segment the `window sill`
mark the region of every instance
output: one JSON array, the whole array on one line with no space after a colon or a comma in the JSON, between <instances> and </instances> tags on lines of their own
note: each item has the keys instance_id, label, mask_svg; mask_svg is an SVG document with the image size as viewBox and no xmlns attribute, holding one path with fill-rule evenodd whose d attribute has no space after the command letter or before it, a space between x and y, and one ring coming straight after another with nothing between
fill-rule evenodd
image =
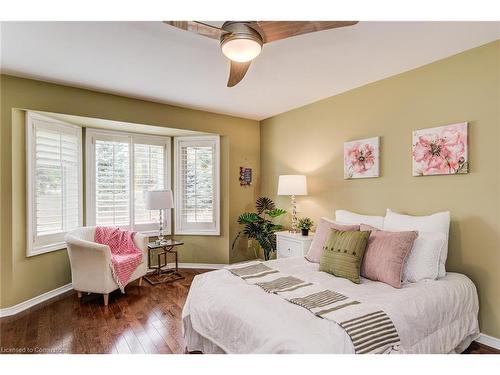
<instances>
[{"instance_id":1,"label":"window sill","mask_svg":"<svg viewBox=\"0 0 500 375\"><path fill-rule=\"evenodd\" d=\"M178 231L180 232L175 232L175 235L184 236L221 236L220 232L209 232L191 231Z\"/></svg>"},{"instance_id":2,"label":"window sill","mask_svg":"<svg viewBox=\"0 0 500 375\"><path fill-rule=\"evenodd\" d=\"M137 233L146 236L153 237L157 237L159 232L158 230L151 230L147 231L137 231ZM169 231L164 233L166 234L164 235L168 235L166 236L173 234Z\"/></svg>"},{"instance_id":3,"label":"window sill","mask_svg":"<svg viewBox=\"0 0 500 375\"><path fill-rule=\"evenodd\" d=\"M43 254L50 252L66 249L66 247L67 247L65 242L58 242L58 243L41 246L30 248L27 249L26 257L30 257L35 256Z\"/></svg>"}]
</instances>

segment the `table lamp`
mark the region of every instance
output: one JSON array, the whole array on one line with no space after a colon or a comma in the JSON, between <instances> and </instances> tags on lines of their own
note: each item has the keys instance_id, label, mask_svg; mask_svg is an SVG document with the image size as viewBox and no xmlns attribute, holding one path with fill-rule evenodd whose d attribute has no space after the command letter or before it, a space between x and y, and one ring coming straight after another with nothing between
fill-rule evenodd
<instances>
[{"instance_id":1,"label":"table lamp","mask_svg":"<svg viewBox=\"0 0 500 375\"><path fill-rule=\"evenodd\" d=\"M163 218L162 214L164 209L169 209L174 207L173 203L173 199L171 190L155 190L146 192L146 200L145 205L147 210L159 210L159 219L160 223L159 228L158 238L157 242L160 244L166 243Z\"/></svg>"},{"instance_id":2,"label":"table lamp","mask_svg":"<svg viewBox=\"0 0 500 375\"><path fill-rule=\"evenodd\" d=\"M291 233L297 233L296 201L295 198L296 195L307 195L307 183L305 175L280 175L279 177L278 190L277 195L291 195L292 211L292 224Z\"/></svg>"}]
</instances>

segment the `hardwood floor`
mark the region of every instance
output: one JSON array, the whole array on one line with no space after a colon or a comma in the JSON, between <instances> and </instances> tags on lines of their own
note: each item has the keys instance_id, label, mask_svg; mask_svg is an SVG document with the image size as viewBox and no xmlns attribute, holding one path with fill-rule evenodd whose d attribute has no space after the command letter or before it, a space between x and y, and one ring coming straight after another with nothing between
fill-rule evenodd
<instances>
[{"instance_id":1,"label":"hardwood floor","mask_svg":"<svg viewBox=\"0 0 500 375\"><path fill-rule=\"evenodd\" d=\"M177 353L184 353L185 345L182 335L181 320L181 312L191 283L194 276L207 270L183 269L182 274L186 277L170 284L160 284L153 286L144 281L141 288L134 284L127 286L125 296L118 291L110 293L109 307L104 307L102 295L83 295L81 302L77 297L76 292L70 292L55 299L14 316L0 319L0 353ZM472 354L499 354L496 350L474 342L465 352Z\"/></svg>"},{"instance_id":2,"label":"hardwood floor","mask_svg":"<svg viewBox=\"0 0 500 375\"><path fill-rule=\"evenodd\" d=\"M480 343L474 342L464 351L463 355L464 354L500 354L500 350L495 349Z\"/></svg>"},{"instance_id":3,"label":"hardwood floor","mask_svg":"<svg viewBox=\"0 0 500 375\"><path fill-rule=\"evenodd\" d=\"M186 277L170 284L160 284L153 286L145 281L139 288L136 281L127 287L125 296L118 291L110 294L108 307L104 307L101 295L83 295L81 302L77 297L76 292L71 292L47 303L33 308L12 317L8 317L0 319L0 353L17 352L26 353L184 353L185 344L182 337L181 312L192 280L195 275L205 272L205 270L184 269L180 272Z\"/></svg>"}]
</instances>

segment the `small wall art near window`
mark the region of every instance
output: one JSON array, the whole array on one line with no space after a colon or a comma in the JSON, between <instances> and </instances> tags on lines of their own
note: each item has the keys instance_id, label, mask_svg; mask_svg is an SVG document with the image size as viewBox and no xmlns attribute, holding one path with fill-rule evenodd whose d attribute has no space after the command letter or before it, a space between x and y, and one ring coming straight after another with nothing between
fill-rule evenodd
<instances>
[{"instance_id":1,"label":"small wall art near window","mask_svg":"<svg viewBox=\"0 0 500 375\"><path fill-rule=\"evenodd\" d=\"M347 179L370 178L375 177L379 177L380 139L379 137L374 137L365 139L347 142L344 143L344 178Z\"/></svg>"},{"instance_id":2,"label":"small wall art near window","mask_svg":"<svg viewBox=\"0 0 500 375\"><path fill-rule=\"evenodd\" d=\"M412 149L413 167L413 176L437 175L460 174L468 173L469 168L468 151L468 123L465 122L432 128L416 130L413 133L413 145Z\"/></svg>"},{"instance_id":3,"label":"small wall art near window","mask_svg":"<svg viewBox=\"0 0 500 375\"><path fill-rule=\"evenodd\" d=\"M252 169L250 168L244 167L240 167L240 176L239 178L240 182L240 186L250 186L252 182Z\"/></svg>"}]
</instances>

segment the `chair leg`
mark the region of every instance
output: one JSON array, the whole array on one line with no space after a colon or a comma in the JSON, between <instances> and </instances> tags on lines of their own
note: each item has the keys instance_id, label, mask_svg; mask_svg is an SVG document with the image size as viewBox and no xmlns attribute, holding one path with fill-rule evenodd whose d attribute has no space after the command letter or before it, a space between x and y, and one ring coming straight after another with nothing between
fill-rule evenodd
<instances>
[{"instance_id":1,"label":"chair leg","mask_svg":"<svg viewBox=\"0 0 500 375\"><path fill-rule=\"evenodd\" d=\"M77 294L78 298L82 298L82 292L81 291L77 291Z\"/></svg>"},{"instance_id":2,"label":"chair leg","mask_svg":"<svg viewBox=\"0 0 500 375\"><path fill-rule=\"evenodd\" d=\"M138 282L138 286L141 287L142 286L143 278L144 277L140 277Z\"/></svg>"},{"instance_id":3,"label":"chair leg","mask_svg":"<svg viewBox=\"0 0 500 375\"><path fill-rule=\"evenodd\" d=\"M109 294L104 294L103 296L104 302L104 306L108 306L109 296Z\"/></svg>"}]
</instances>

